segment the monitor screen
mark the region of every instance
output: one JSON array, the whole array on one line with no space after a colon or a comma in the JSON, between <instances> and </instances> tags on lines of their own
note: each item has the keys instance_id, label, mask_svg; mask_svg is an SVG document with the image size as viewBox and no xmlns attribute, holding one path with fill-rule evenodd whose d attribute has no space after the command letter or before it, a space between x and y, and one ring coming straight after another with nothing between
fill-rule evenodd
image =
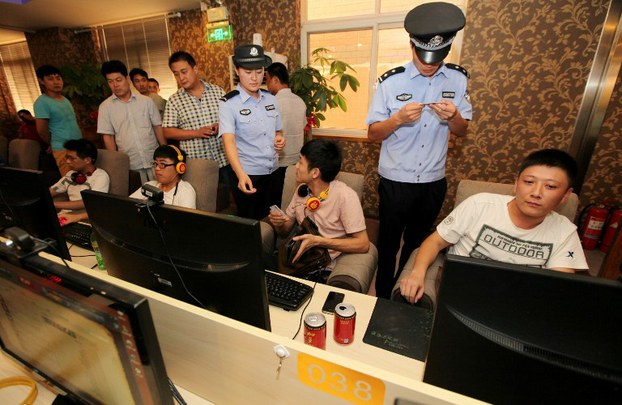
<instances>
[{"instance_id":1,"label":"monitor screen","mask_svg":"<svg viewBox=\"0 0 622 405\"><path fill-rule=\"evenodd\" d=\"M166 205L147 206L144 201L92 191L83 191L82 196L105 263L108 274L152 290L266 330L270 330L270 322L263 264L259 221Z\"/></svg>"},{"instance_id":2,"label":"monitor screen","mask_svg":"<svg viewBox=\"0 0 622 405\"><path fill-rule=\"evenodd\" d=\"M63 237L51 195L43 172L30 170L5 167L0 167L0 230L16 225L38 239L52 239L55 243L55 249L47 249L49 253L60 256L70 261L71 257Z\"/></svg>"},{"instance_id":3,"label":"monitor screen","mask_svg":"<svg viewBox=\"0 0 622 405\"><path fill-rule=\"evenodd\" d=\"M7 255L8 248L4 247L0 253L0 344L5 352L64 391L73 403L114 404L172 404L173 402L163 361L147 300L145 298L34 254L19 261Z\"/></svg>"},{"instance_id":4,"label":"monitor screen","mask_svg":"<svg viewBox=\"0 0 622 405\"><path fill-rule=\"evenodd\" d=\"M448 255L443 271L424 377L425 382L492 403L597 403L601 404L622 403L622 283L585 276L457 256Z\"/></svg>"}]
</instances>

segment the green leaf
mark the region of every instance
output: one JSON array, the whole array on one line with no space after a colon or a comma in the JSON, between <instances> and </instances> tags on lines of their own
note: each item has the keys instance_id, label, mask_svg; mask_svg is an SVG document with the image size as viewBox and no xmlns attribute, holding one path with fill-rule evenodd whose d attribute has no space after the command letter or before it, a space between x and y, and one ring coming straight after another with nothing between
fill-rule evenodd
<instances>
[{"instance_id":1,"label":"green leaf","mask_svg":"<svg viewBox=\"0 0 622 405\"><path fill-rule=\"evenodd\" d=\"M344 91L349 82L348 79L349 78L345 75L341 77L340 82L340 87L341 91Z\"/></svg>"}]
</instances>

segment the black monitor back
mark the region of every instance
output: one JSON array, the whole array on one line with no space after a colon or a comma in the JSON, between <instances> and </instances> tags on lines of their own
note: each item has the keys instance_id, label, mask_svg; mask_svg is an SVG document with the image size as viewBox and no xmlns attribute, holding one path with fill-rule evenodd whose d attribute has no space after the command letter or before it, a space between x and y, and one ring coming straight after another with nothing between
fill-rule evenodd
<instances>
[{"instance_id":1,"label":"black monitor back","mask_svg":"<svg viewBox=\"0 0 622 405\"><path fill-rule=\"evenodd\" d=\"M48 249L49 253L58 255L70 261L71 257L64 239L50 192L43 172L31 170L6 167L0 167L0 230L12 226L17 226L24 230L34 237L42 239L52 239L55 243L55 249Z\"/></svg>"},{"instance_id":2,"label":"black monitor back","mask_svg":"<svg viewBox=\"0 0 622 405\"><path fill-rule=\"evenodd\" d=\"M457 256L448 255L444 267L424 377L423 381L492 403L599 403L622 403L622 283L582 276Z\"/></svg>"},{"instance_id":3,"label":"black monitor back","mask_svg":"<svg viewBox=\"0 0 622 405\"><path fill-rule=\"evenodd\" d=\"M143 297L81 272L58 264L36 254L17 260L6 247L0 246L0 345L4 351L30 369L67 393L68 398L63 402L60 397L55 403L87 404L110 403L173 404L165 367L147 300Z\"/></svg>"},{"instance_id":4,"label":"black monitor back","mask_svg":"<svg viewBox=\"0 0 622 405\"><path fill-rule=\"evenodd\" d=\"M82 194L108 273L132 283L266 330L270 330L268 303L262 257L259 221L166 205L146 206L144 202L129 198L86 190Z\"/></svg>"}]
</instances>

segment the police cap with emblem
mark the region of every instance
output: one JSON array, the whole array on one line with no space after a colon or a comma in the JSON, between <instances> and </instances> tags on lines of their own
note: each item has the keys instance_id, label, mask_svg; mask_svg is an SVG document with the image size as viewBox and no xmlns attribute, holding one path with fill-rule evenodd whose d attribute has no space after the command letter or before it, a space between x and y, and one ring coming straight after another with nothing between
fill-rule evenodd
<instances>
[{"instance_id":1,"label":"police cap with emblem","mask_svg":"<svg viewBox=\"0 0 622 405\"><path fill-rule=\"evenodd\" d=\"M420 5L411 10L407 15L404 22L404 26L409 35L418 57L423 62L427 64L432 64L440 62L447 56L457 32L465 26L466 20L462 11L455 5L443 2L433 2Z\"/></svg>"},{"instance_id":2,"label":"police cap with emblem","mask_svg":"<svg viewBox=\"0 0 622 405\"><path fill-rule=\"evenodd\" d=\"M268 66L272 63L272 59L268 56L264 55L264 51L262 47L258 45L251 44L249 45L242 45L235 48L233 59L235 66L250 69L257 69Z\"/></svg>"}]
</instances>

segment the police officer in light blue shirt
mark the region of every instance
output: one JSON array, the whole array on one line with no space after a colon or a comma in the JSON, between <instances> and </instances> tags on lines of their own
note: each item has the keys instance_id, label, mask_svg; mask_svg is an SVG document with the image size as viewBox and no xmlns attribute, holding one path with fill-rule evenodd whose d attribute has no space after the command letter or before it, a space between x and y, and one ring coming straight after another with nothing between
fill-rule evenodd
<instances>
[{"instance_id":1,"label":"police officer in light blue shirt","mask_svg":"<svg viewBox=\"0 0 622 405\"><path fill-rule=\"evenodd\" d=\"M409 34L413 60L405 65L392 69L381 76L366 119L369 139L382 142L378 169L381 177L379 187L379 258L376 282L376 294L380 297L389 298L394 283L413 250L418 247L428 234L442 206L446 192L445 167L449 132L461 137L466 134L472 111L467 88L467 71L460 66L443 63L457 32L464 27L466 20L461 10L453 4L441 2L418 5L406 15L404 26ZM396 256L403 236L404 242L399 262L398 273L394 276Z\"/></svg>"},{"instance_id":2,"label":"police officer in light blue shirt","mask_svg":"<svg viewBox=\"0 0 622 405\"><path fill-rule=\"evenodd\" d=\"M277 173L278 165L278 152L286 145L281 130L281 121L276 98L267 91L260 88L264 75L264 68L271 64L271 58L264 55L263 47L256 45L243 45L235 49L233 61L240 81L235 90L224 96L220 101L219 120L219 134L222 138L226 154L237 179L237 187L233 192L239 215L247 218L260 219L268 215L270 206L280 201Z\"/></svg>"}]
</instances>

